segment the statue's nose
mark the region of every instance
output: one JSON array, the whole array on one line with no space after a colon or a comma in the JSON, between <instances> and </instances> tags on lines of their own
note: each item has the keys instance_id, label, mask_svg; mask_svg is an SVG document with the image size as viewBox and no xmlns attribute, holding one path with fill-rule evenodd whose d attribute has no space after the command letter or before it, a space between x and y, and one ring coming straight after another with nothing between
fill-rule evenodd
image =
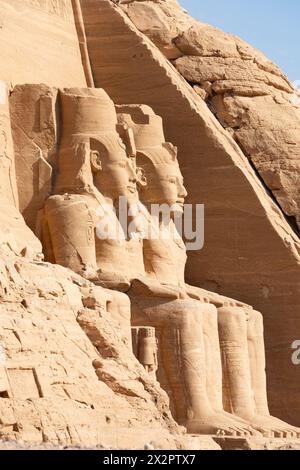
<instances>
[{"instance_id":1,"label":"statue's nose","mask_svg":"<svg viewBox=\"0 0 300 470\"><path fill-rule=\"evenodd\" d=\"M186 198L187 196L187 191L183 183L181 182L179 182L179 186L178 191L180 197L182 198Z\"/></svg>"}]
</instances>

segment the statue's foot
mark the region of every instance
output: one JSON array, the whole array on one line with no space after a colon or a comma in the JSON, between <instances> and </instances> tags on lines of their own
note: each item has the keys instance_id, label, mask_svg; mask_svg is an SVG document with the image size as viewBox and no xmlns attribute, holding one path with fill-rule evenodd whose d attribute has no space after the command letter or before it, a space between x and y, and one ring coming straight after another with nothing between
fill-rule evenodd
<instances>
[{"instance_id":1,"label":"statue's foot","mask_svg":"<svg viewBox=\"0 0 300 470\"><path fill-rule=\"evenodd\" d=\"M184 425L187 429L189 433L194 434L208 434L217 436L222 437L222 436L239 437L249 437L254 435L255 431L250 427L248 423L237 420L235 420L235 417L229 418L221 413L214 413L216 414L207 415L202 418L192 419L187 421Z\"/></svg>"},{"instance_id":2,"label":"statue's foot","mask_svg":"<svg viewBox=\"0 0 300 470\"><path fill-rule=\"evenodd\" d=\"M300 429L294 427L289 425L278 419L271 416L256 415L248 418L247 420L252 427L262 433L264 437L290 438L296 438L300 437Z\"/></svg>"},{"instance_id":3,"label":"statue's foot","mask_svg":"<svg viewBox=\"0 0 300 470\"><path fill-rule=\"evenodd\" d=\"M236 416L225 411L219 411L218 414L220 414L224 417L232 422L234 422L234 424L238 426L242 426L242 428L249 432L251 436L262 437L262 434L258 430L253 428L249 423L248 421L238 416Z\"/></svg>"},{"instance_id":4,"label":"statue's foot","mask_svg":"<svg viewBox=\"0 0 300 470\"><path fill-rule=\"evenodd\" d=\"M269 423L276 427L278 430L284 434L283 437L300 438L300 428L298 428L288 424L281 420L275 417L269 415L264 417L269 421Z\"/></svg>"}]
</instances>

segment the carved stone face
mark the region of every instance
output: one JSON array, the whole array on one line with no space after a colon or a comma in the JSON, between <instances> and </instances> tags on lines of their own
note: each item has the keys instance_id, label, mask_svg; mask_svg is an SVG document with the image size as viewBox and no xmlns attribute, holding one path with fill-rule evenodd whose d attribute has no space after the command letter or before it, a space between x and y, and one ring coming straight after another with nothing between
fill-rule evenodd
<instances>
[{"instance_id":1,"label":"carved stone face","mask_svg":"<svg viewBox=\"0 0 300 470\"><path fill-rule=\"evenodd\" d=\"M174 212L182 212L184 203L187 193L183 183L183 178L176 157L177 149L170 144L163 144L163 146L149 149L139 153L138 160L138 166L142 166L138 170L139 180L145 179L141 186L141 198L144 203L149 204L166 204L172 208Z\"/></svg>"},{"instance_id":2,"label":"carved stone face","mask_svg":"<svg viewBox=\"0 0 300 470\"><path fill-rule=\"evenodd\" d=\"M59 174L57 179L59 182L58 187L61 193L66 185L60 182L66 179L71 180L67 187L81 188L85 189L94 185L103 196L116 201L121 195L131 199L133 195L137 200L136 176L134 167L131 163L133 158L127 158L126 148L118 132L118 125L116 111L113 103L104 91L100 89L69 89L61 94L62 112L62 136L60 150ZM87 142L88 151L80 158L74 159L73 145L69 144L81 139Z\"/></svg>"},{"instance_id":3,"label":"carved stone face","mask_svg":"<svg viewBox=\"0 0 300 470\"><path fill-rule=\"evenodd\" d=\"M112 132L99 139L91 139L91 163L94 174L94 183L98 190L105 196L114 199L124 196L131 200L138 197L137 190L137 178L133 159L127 157L125 146L117 133Z\"/></svg>"}]
</instances>

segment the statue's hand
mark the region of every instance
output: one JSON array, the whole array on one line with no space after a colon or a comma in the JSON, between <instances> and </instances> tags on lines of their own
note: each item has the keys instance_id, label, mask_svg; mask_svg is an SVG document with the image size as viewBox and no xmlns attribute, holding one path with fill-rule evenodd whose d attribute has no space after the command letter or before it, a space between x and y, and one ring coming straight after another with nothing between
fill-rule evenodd
<instances>
[{"instance_id":1,"label":"statue's hand","mask_svg":"<svg viewBox=\"0 0 300 470\"><path fill-rule=\"evenodd\" d=\"M162 284L154 279L152 279L145 277L140 277L133 280L131 286L131 292L135 295L146 297L155 297L166 298L176 300L174 299L188 298L184 290L179 287L175 286L166 285Z\"/></svg>"},{"instance_id":2,"label":"statue's hand","mask_svg":"<svg viewBox=\"0 0 300 470\"><path fill-rule=\"evenodd\" d=\"M186 290L190 297L204 302L213 304L216 308L229 307L238 307L247 308L251 310L253 308L246 304L237 300L226 297L213 292L207 291L203 289L185 284Z\"/></svg>"},{"instance_id":3,"label":"statue's hand","mask_svg":"<svg viewBox=\"0 0 300 470\"><path fill-rule=\"evenodd\" d=\"M97 272L97 280L94 281L95 284L107 289L117 290L121 292L126 292L130 289L131 283L129 278L118 272L110 272L99 269Z\"/></svg>"},{"instance_id":4,"label":"statue's hand","mask_svg":"<svg viewBox=\"0 0 300 470\"><path fill-rule=\"evenodd\" d=\"M203 303L212 303L210 298L207 292L199 288L185 284L185 290L188 296L193 299L197 300Z\"/></svg>"},{"instance_id":5,"label":"statue's hand","mask_svg":"<svg viewBox=\"0 0 300 470\"><path fill-rule=\"evenodd\" d=\"M225 299L222 306L225 307L241 307L245 308L246 306L246 304L242 303L242 302L230 299L226 299L225 297ZM247 307L249 308L248 305Z\"/></svg>"}]
</instances>

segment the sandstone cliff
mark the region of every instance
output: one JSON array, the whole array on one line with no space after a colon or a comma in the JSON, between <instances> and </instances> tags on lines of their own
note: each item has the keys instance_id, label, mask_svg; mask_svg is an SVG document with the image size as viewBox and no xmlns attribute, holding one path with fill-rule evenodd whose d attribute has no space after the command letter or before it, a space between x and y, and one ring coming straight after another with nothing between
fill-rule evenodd
<instances>
[{"instance_id":1,"label":"sandstone cliff","mask_svg":"<svg viewBox=\"0 0 300 470\"><path fill-rule=\"evenodd\" d=\"M0 0L1 22L1 94L8 87L9 94L0 105L0 204L1 208L0 253L0 352L0 438L40 442L138 448L151 441L164 448L217 447L212 441L184 435L184 430L173 420L167 395L156 380L148 374L132 353L128 340L109 308L112 292L55 263L51 243L44 245L44 255L49 262L44 262L40 241L43 237L41 213L47 199L53 193L62 123L60 95L67 87L103 87L116 104L145 103L163 118L167 140L179 146L178 158L188 192L188 203L205 203L205 245L203 250L189 253L186 274L187 283L249 303L264 315L269 404L272 414L300 426L299 369L291 363L291 343L298 338L300 277L299 206L299 147L300 110L295 90L285 75L260 53L238 38L191 19L175 0Z\"/></svg>"}]
</instances>

